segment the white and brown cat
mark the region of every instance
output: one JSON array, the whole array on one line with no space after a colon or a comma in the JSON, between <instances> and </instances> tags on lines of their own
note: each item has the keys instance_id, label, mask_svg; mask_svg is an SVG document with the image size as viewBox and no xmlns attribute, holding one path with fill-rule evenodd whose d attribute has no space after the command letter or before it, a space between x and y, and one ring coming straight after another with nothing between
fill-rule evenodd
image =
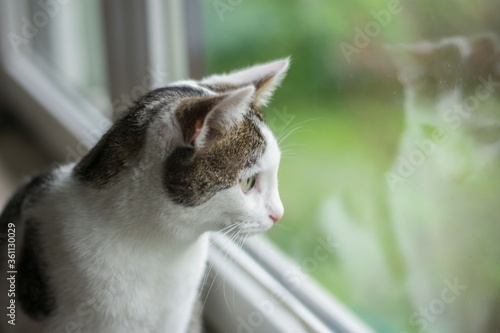
<instances>
[{"instance_id":1,"label":"white and brown cat","mask_svg":"<svg viewBox=\"0 0 500 333\"><path fill-rule=\"evenodd\" d=\"M2 235L15 234L15 257L8 257L8 248L13 249L6 237L1 238L1 268L0 291L3 312L15 300L15 327L11 318L2 313L0 332L64 332L113 333L134 332L183 333L188 331L191 315L205 266L210 232L224 231L234 235L251 235L267 230L283 216L283 207L279 197L277 175L280 158L280 151L276 140L264 121L260 108L266 104L288 69L289 59L284 59L221 75L211 76L200 81L181 81L148 93L120 118L89 153L75 164L66 165L31 179L13 196L0 217ZM11 281L5 277L6 271L17 271ZM9 292L15 279L14 295Z\"/></svg>"},{"instance_id":2,"label":"white and brown cat","mask_svg":"<svg viewBox=\"0 0 500 333\"><path fill-rule=\"evenodd\" d=\"M500 44L496 35L486 34L472 37L457 37L397 47L392 50L404 88L406 125L401 141L399 153L387 178L391 194L391 209L397 236L407 268L407 289L414 305L414 311L407 320L418 332L489 333L500 330L500 188Z\"/></svg>"}]
</instances>

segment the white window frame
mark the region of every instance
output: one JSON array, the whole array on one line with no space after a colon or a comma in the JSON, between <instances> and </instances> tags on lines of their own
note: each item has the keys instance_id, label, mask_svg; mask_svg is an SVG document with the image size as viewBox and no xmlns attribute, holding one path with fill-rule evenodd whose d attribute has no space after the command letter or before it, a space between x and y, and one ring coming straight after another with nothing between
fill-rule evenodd
<instances>
[{"instance_id":1,"label":"white window frame","mask_svg":"<svg viewBox=\"0 0 500 333\"><path fill-rule=\"evenodd\" d=\"M205 316L218 332L242 332L243 321L256 332L339 332L369 333L373 332L345 307L315 282L308 280L301 284L299 288L291 286L278 274L292 265L291 261L272 244L259 236L248 242L244 252L225 237L214 237L208 265L216 273L208 278L208 285L212 287L206 296ZM23 12L27 0L0 1L0 33L1 37L0 54L0 91L10 104L37 134L41 142L56 156L65 161L68 147L75 147L88 138L83 134L111 123L110 116L104 114L76 90L65 84L63 80L52 75L48 77L49 69L27 50L20 55L15 52L7 37L8 32L20 31L19 12ZM173 0L124 1L120 0L101 0L106 39L107 71L110 98L113 99L141 84L147 73L148 66L167 73L169 81L186 78L188 71L188 56L185 24L186 8L198 8L189 1L187 7L183 1ZM130 34L135 33L139 38L117 38L125 32ZM167 82L156 82L160 85Z\"/></svg>"},{"instance_id":2,"label":"white window frame","mask_svg":"<svg viewBox=\"0 0 500 333\"><path fill-rule=\"evenodd\" d=\"M297 285L285 280L282 274L296 265L272 243L263 237L256 236L246 242L245 249L241 249L233 242L224 237L213 235L212 246L210 250L208 267L213 270L207 280L208 295L205 307L205 314L210 324L219 332L226 332L291 333L307 332L324 333L375 333L373 331L327 291L311 279L304 279Z\"/></svg>"},{"instance_id":3,"label":"white window frame","mask_svg":"<svg viewBox=\"0 0 500 333\"><path fill-rule=\"evenodd\" d=\"M25 17L27 1L1 1L0 6L0 31L1 35L0 54L0 78L4 97L12 109L26 122L49 152L61 160L65 158L67 151L66 147L75 147L87 138L82 134L86 131L92 131L106 119L99 110L80 94L65 83L61 78L54 75L49 76L50 69L42 61L37 61L37 57L30 49L28 45L23 45L23 52L17 52L8 39L9 33L15 33L19 36L23 36L21 31L23 23L19 20L20 14Z\"/></svg>"}]
</instances>

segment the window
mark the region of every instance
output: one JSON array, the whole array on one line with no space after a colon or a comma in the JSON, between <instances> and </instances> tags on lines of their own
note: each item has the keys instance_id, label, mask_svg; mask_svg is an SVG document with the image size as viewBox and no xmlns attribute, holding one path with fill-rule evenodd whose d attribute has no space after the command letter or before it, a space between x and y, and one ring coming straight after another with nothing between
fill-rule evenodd
<instances>
[{"instance_id":1,"label":"window","mask_svg":"<svg viewBox=\"0 0 500 333\"><path fill-rule=\"evenodd\" d=\"M281 142L283 157L280 172L280 191L286 215L267 235L249 240L242 250L223 237L215 237L210 255L211 273L208 280L205 316L216 332L473 332L491 332L498 328L500 273L496 263L500 251L495 244L498 233L497 182L500 159L497 79L500 49L492 42L499 31L499 5L484 0L447 2L388 0L339 1L189 0L185 1L55 0L20 0L0 2L0 74L1 92L37 134L41 142L63 162L73 162L87 152L121 112L148 90L188 76L197 78L291 55L292 67L270 106L265 109L267 120Z\"/></svg>"},{"instance_id":2,"label":"window","mask_svg":"<svg viewBox=\"0 0 500 333\"><path fill-rule=\"evenodd\" d=\"M85 30L84 16L78 16L80 11L88 15L93 14L99 16L95 2L89 2L27 1L2 3L2 77L4 92L20 114L43 139L49 151L69 162L84 154L95 141L98 134L109 128L109 96L106 91L106 76L103 70L103 52L99 38L103 32L90 29ZM77 44L74 40L82 40Z\"/></svg>"},{"instance_id":3,"label":"window","mask_svg":"<svg viewBox=\"0 0 500 333\"><path fill-rule=\"evenodd\" d=\"M280 191L285 208L284 219L265 236L293 261L295 270L275 264L273 256L250 245L250 252L271 272L291 288L302 280L300 276L311 276L376 332L488 332L498 328L499 271L494 259L500 250L487 235L500 229L494 227L500 212L493 203L500 186L492 178L499 166L498 115L490 117L499 105L498 94L485 81L498 79L498 23L499 5L484 1L458 1L452 2L374 0L358 1L222 1L201 1L206 73L219 72L290 55L293 59L290 71L267 111L267 119L282 141L284 153L280 169ZM448 118L462 108L470 110L464 117L458 115L453 126ZM482 101L476 91L483 91L485 85L491 88L491 94ZM487 254L482 252L484 242L491 244ZM323 322L332 323L326 314Z\"/></svg>"}]
</instances>

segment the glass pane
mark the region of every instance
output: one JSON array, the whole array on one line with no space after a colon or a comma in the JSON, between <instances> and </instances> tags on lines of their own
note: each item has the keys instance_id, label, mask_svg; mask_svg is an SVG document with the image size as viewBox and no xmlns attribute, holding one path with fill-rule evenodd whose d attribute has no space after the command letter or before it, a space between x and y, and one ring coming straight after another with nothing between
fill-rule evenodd
<instances>
[{"instance_id":1,"label":"glass pane","mask_svg":"<svg viewBox=\"0 0 500 333\"><path fill-rule=\"evenodd\" d=\"M500 247L497 240L500 235L498 196L500 192L500 104L498 89L500 77L499 3L491 1L399 1L395 0L333 1L272 1L256 0L252 1L202 1L206 74L224 72L255 63L292 55L292 65L288 75L266 112L268 121L282 142L283 157L280 172L280 191L286 215L267 235L297 262L297 269L314 277L376 330L383 333L396 332L493 332L500 329Z\"/></svg>"},{"instance_id":2,"label":"glass pane","mask_svg":"<svg viewBox=\"0 0 500 333\"><path fill-rule=\"evenodd\" d=\"M104 49L104 36L101 24L100 0L48 1L29 0L26 13L20 19L23 23L24 31L29 34L27 40L31 49L37 57L50 67L48 74L52 76L56 75L62 83L76 89L93 103L101 110L110 110L107 90ZM26 51L28 48L20 48L20 51Z\"/></svg>"}]
</instances>

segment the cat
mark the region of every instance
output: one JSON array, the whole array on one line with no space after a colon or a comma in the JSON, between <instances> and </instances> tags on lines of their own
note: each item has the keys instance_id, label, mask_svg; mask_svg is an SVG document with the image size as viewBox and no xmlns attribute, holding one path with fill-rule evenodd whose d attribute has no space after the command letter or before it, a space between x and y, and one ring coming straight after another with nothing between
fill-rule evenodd
<instances>
[{"instance_id":1,"label":"cat","mask_svg":"<svg viewBox=\"0 0 500 333\"><path fill-rule=\"evenodd\" d=\"M500 331L500 248L498 241L500 234L500 207L498 203L500 187L500 42L495 34L481 34L469 37L449 37L436 41L397 46L389 48L398 71L398 76L404 87L405 103L405 127L400 142L399 153L386 177L390 195L390 204L395 231L407 270L405 286L414 307L407 319L409 326L419 332L489 333Z\"/></svg>"},{"instance_id":2,"label":"cat","mask_svg":"<svg viewBox=\"0 0 500 333\"><path fill-rule=\"evenodd\" d=\"M189 326L196 298L205 269L210 233L217 232L244 237L264 232L280 220L284 211L278 192L277 175L281 154L277 143L260 110L269 100L288 70L289 57L220 75L213 75L198 81L189 80L176 82L148 93L120 117L89 153L76 163L61 166L37 176L25 183L10 200L0 217L1 232L1 277L0 288L3 311L0 332L76 332L101 333L146 332L179 333L200 331Z\"/></svg>"}]
</instances>

